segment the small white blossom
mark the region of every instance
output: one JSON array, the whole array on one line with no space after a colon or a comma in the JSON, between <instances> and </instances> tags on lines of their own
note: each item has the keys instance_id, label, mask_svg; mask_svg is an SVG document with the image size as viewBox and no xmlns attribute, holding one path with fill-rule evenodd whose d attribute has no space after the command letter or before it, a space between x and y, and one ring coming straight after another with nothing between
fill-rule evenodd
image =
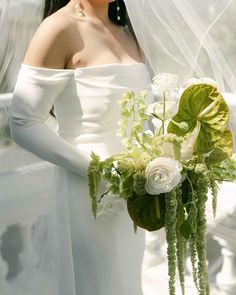
<instances>
[{"instance_id":1,"label":"small white blossom","mask_svg":"<svg viewBox=\"0 0 236 295\"><path fill-rule=\"evenodd\" d=\"M178 103L175 101L166 101L165 104L165 118L163 118L164 102L165 101L159 101L152 104L147 107L146 114L149 115L153 114L164 119L170 119L177 113L178 109Z\"/></svg>"},{"instance_id":2,"label":"small white blossom","mask_svg":"<svg viewBox=\"0 0 236 295\"><path fill-rule=\"evenodd\" d=\"M153 114L154 116L153 120L152 118L152 123L157 130L159 130L162 126L162 119L165 119L165 129L164 127L165 132L166 132L169 122L170 119L176 114L178 110L178 106L177 102L173 101L166 101L165 104L165 116L163 113L163 102L157 102L148 106L146 113L149 116ZM157 116L158 118L154 117Z\"/></svg>"},{"instance_id":3,"label":"small white blossom","mask_svg":"<svg viewBox=\"0 0 236 295\"><path fill-rule=\"evenodd\" d=\"M162 94L170 90L176 89L177 85L179 79L178 76L170 73L161 73L161 74L154 76L152 80L154 87L155 85Z\"/></svg>"},{"instance_id":4,"label":"small white blossom","mask_svg":"<svg viewBox=\"0 0 236 295\"><path fill-rule=\"evenodd\" d=\"M155 113L155 109L157 108L157 103L155 103L148 105L148 106L145 112L147 115L151 115Z\"/></svg>"},{"instance_id":5,"label":"small white blossom","mask_svg":"<svg viewBox=\"0 0 236 295\"><path fill-rule=\"evenodd\" d=\"M181 176L182 166L180 162L170 158L160 157L159 157L148 163L145 172L146 181L145 185L145 189L149 194L153 195L157 195L159 194L168 192L175 188L180 182L181 180Z\"/></svg>"},{"instance_id":6,"label":"small white blossom","mask_svg":"<svg viewBox=\"0 0 236 295\"><path fill-rule=\"evenodd\" d=\"M158 118L153 118L152 121L152 123L157 130L161 128L162 124L161 120L157 119Z\"/></svg>"},{"instance_id":7,"label":"small white blossom","mask_svg":"<svg viewBox=\"0 0 236 295\"><path fill-rule=\"evenodd\" d=\"M152 90L155 97L159 99L159 98L163 99L164 94L167 100L175 100L176 98L176 92L178 81L178 76L173 74L167 73L161 73L163 74L156 75L152 80L153 84L152 85Z\"/></svg>"}]
</instances>

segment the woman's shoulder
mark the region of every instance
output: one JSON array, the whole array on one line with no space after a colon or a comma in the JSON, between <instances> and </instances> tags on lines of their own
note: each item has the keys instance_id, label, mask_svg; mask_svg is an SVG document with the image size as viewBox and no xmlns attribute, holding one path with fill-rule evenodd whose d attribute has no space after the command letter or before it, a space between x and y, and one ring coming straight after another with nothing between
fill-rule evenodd
<instances>
[{"instance_id":1,"label":"woman's shoulder","mask_svg":"<svg viewBox=\"0 0 236 295\"><path fill-rule=\"evenodd\" d=\"M34 34L26 53L24 60L24 64L29 64L33 66L45 67L54 68L63 68L65 64L67 57L69 53L69 48L68 44L70 44L69 39L71 34L69 34L73 26L73 23L68 15L64 11L60 10L45 18L40 25Z\"/></svg>"}]
</instances>

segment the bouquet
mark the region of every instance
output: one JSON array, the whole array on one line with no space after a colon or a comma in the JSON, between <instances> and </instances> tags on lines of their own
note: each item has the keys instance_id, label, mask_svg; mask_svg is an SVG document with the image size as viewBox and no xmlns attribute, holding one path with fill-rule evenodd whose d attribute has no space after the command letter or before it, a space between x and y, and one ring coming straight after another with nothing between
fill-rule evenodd
<instances>
[{"instance_id":1,"label":"bouquet","mask_svg":"<svg viewBox=\"0 0 236 295\"><path fill-rule=\"evenodd\" d=\"M233 144L232 135L228 128L229 114L228 107L213 80L192 80L186 85L181 88L177 88L177 76L164 74L156 77L154 84L155 89L159 97L159 101L151 105L146 104L147 91L135 93L131 91L124 94L119 102L121 114L120 126L117 135L122 137L125 150L102 161L95 153L91 153L91 160L88 170L89 187L93 213L96 218L98 204L101 200L111 194L116 198L126 200L128 211L136 229L140 227L150 231L155 231L165 227L167 246L169 285L169 295L175 295L176 270L178 269L180 283L183 295L185 288L184 283L185 275L184 262L187 249L191 258L193 279L199 294L204 295L209 294L209 289L206 259L206 219L205 208L209 189L211 189L213 214L216 215L217 199L217 182L226 179L230 181L235 180L235 160L232 156L232 148ZM107 191L102 196L98 196L99 186L102 180L107 182ZM144 126L149 122L150 130L144 130ZM178 104L176 97L180 97Z\"/></svg>"}]
</instances>

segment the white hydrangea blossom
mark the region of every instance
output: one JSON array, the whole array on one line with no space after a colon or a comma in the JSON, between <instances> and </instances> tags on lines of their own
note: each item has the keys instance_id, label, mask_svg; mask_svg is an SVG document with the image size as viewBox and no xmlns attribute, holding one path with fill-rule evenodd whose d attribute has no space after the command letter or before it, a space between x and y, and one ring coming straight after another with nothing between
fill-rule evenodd
<instances>
[{"instance_id":1,"label":"white hydrangea blossom","mask_svg":"<svg viewBox=\"0 0 236 295\"><path fill-rule=\"evenodd\" d=\"M169 100L175 100L176 96L176 92L178 81L179 80L178 76L170 73L161 73L161 74L154 76L152 80L153 84L153 92L156 97L161 97L162 99L164 95Z\"/></svg>"}]
</instances>

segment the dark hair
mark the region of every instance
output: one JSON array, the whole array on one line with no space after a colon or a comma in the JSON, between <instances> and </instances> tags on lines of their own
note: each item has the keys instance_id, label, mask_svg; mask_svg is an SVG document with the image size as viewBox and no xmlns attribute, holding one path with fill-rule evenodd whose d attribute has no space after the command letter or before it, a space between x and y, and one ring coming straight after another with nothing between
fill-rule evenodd
<instances>
[{"instance_id":1,"label":"dark hair","mask_svg":"<svg viewBox=\"0 0 236 295\"><path fill-rule=\"evenodd\" d=\"M128 16L125 4L123 0L118 0L110 3L109 2L109 6L108 15L110 20L115 24L119 26L128 26L129 30L133 36L139 50L140 50L137 39ZM44 19L63 7L67 5L70 1L71 0L45 0L44 10L43 19ZM117 18L117 1L119 5L120 9L119 13L120 17L119 21ZM53 111L54 107L53 107L50 112L51 115L55 116L54 112Z\"/></svg>"},{"instance_id":2,"label":"dark hair","mask_svg":"<svg viewBox=\"0 0 236 295\"><path fill-rule=\"evenodd\" d=\"M108 15L111 21L117 25L123 26L127 25L135 40L138 43L134 32L129 18L127 12L127 10L125 4L123 0L118 0L110 3L109 2L109 6ZM45 0L44 10L43 19L44 19L63 7L67 5L70 1L71 0ZM117 19L117 1L119 5L120 9L120 13L119 11L120 16L120 20Z\"/></svg>"},{"instance_id":3,"label":"dark hair","mask_svg":"<svg viewBox=\"0 0 236 295\"><path fill-rule=\"evenodd\" d=\"M126 7L123 0L118 0L114 2L110 3L109 4L109 17L111 21L118 25L124 26L129 23L128 22L127 19L128 19L127 14ZM70 1L71 0L45 0L44 11L43 19L47 17L63 7L67 5ZM118 2L120 9L120 20L117 20L117 1L119 1Z\"/></svg>"}]
</instances>

